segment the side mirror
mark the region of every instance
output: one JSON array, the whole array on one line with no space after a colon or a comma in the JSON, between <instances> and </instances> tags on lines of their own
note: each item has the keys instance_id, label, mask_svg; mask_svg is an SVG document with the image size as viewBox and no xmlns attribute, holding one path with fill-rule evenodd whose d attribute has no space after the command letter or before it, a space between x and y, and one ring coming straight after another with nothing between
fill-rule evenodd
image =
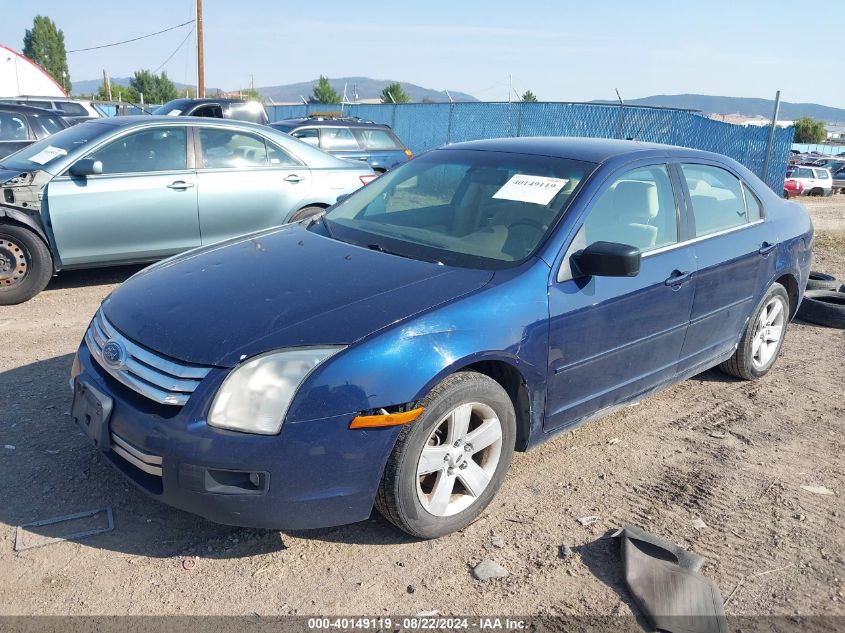
<instances>
[{"instance_id":1,"label":"side mirror","mask_svg":"<svg viewBox=\"0 0 845 633\"><path fill-rule=\"evenodd\" d=\"M340 194L342 195L338 195L336 199L335 204L337 204L343 201L348 198L351 194Z\"/></svg>"},{"instance_id":2,"label":"side mirror","mask_svg":"<svg viewBox=\"0 0 845 633\"><path fill-rule=\"evenodd\" d=\"M72 176L81 177L102 174L103 169L102 162L99 160L87 158L85 159L81 159L76 162L70 167L69 172Z\"/></svg>"},{"instance_id":3,"label":"side mirror","mask_svg":"<svg viewBox=\"0 0 845 633\"><path fill-rule=\"evenodd\" d=\"M592 244L573 257L576 266L581 274L588 276L626 277L633 277L639 274L641 258L641 251L636 247L629 245L612 242L599 241Z\"/></svg>"}]
</instances>

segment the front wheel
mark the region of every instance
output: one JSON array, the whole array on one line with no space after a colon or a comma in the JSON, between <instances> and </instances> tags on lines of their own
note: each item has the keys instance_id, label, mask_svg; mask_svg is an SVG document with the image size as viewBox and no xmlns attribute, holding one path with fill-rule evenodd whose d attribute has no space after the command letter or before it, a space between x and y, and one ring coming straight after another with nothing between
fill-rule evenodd
<instances>
[{"instance_id":1,"label":"front wheel","mask_svg":"<svg viewBox=\"0 0 845 633\"><path fill-rule=\"evenodd\" d=\"M403 428L387 464L376 498L376 506L380 513L402 530L416 537L436 538L468 526L490 502L500 486L510 465L515 443L516 425L513 405L506 391L490 377L474 372L459 372L446 378L418 404L426 409L415 422Z\"/></svg>"},{"instance_id":2,"label":"front wheel","mask_svg":"<svg viewBox=\"0 0 845 633\"><path fill-rule=\"evenodd\" d=\"M733 376L747 380L754 380L762 377L771 369L781 349L789 319L789 300L785 287L775 282L768 290L749 320L734 355L719 366L722 371Z\"/></svg>"},{"instance_id":3,"label":"front wheel","mask_svg":"<svg viewBox=\"0 0 845 633\"><path fill-rule=\"evenodd\" d=\"M314 206L306 206L293 214L288 222L292 223L301 221L319 214L325 211L324 207Z\"/></svg>"},{"instance_id":4,"label":"front wheel","mask_svg":"<svg viewBox=\"0 0 845 633\"><path fill-rule=\"evenodd\" d=\"M52 276L53 268L51 255L45 243L31 230L13 224L0 224L0 305L12 305L24 302L32 298L44 289Z\"/></svg>"}]
</instances>

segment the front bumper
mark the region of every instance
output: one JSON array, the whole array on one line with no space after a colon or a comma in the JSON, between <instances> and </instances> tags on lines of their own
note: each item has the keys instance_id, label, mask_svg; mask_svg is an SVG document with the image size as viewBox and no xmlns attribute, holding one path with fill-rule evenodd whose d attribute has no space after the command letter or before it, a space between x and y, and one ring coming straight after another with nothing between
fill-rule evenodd
<instances>
[{"instance_id":1,"label":"front bumper","mask_svg":"<svg viewBox=\"0 0 845 633\"><path fill-rule=\"evenodd\" d=\"M76 362L80 378L111 397L114 401L109 423L112 445L103 453L110 463L142 491L164 503L222 524L285 530L296 530L341 525L366 519L372 511L373 501L385 464L401 427L349 431L348 425L355 413L295 422L286 422L278 436L263 436L216 429L205 424L205 411L228 370L213 370L183 407L159 405L116 381L97 364L83 342L78 350ZM255 473L254 486L244 489L220 484L220 473Z\"/></svg>"}]
</instances>

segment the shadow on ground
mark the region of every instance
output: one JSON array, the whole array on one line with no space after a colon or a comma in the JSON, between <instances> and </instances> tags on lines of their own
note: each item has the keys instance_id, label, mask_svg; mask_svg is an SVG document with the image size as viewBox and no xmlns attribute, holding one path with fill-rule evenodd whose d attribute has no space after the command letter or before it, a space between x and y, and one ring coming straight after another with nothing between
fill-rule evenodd
<instances>
[{"instance_id":1,"label":"shadow on ground","mask_svg":"<svg viewBox=\"0 0 845 633\"><path fill-rule=\"evenodd\" d=\"M137 272L143 269L147 264L135 265L63 271L53 277L44 292L55 290L121 283Z\"/></svg>"},{"instance_id":2,"label":"shadow on ground","mask_svg":"<svg viewBox=\"0 0 845 633\"><path fill-rule=\"evenodd\" d=\"M105 507L112 507L114 527L112 531L87 537L82 541L87 546L131 554L155 557L198 555L215 558L237 558L278 551L285 548L284 535L276 531L223 526L161 504L136 488L113 467L78 428L70 416L71 396L68 379L73 356L69 354L36 362L0 373L0 487L0 523L11 527ZM294 533L296 537L332 542L378 545L413 541L375 513L368 521L348 526ZM34 536L55 535L56 526L33 527Z\"/></svg>"}]
</instances>

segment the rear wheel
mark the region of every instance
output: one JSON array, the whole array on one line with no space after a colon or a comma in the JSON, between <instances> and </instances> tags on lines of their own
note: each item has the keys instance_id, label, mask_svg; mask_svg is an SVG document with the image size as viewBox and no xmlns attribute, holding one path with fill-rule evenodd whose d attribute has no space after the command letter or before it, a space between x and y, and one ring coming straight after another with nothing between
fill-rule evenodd
<instances>
[{"instance_id":1,"label":"rear wheel","mask_svg":"<svg viewBox=\"0 0 845 633\"><path fill-rule=\"evenodd\" d=\"M321 213L325 210L323 207L315 206L308 206L299 210L292 215L289 222L296 222L312 217Z\"/></svg>"},{"instance_id":2,"label":"rear wheel","mask_svg":"<svg viewBox=\"0 0 845 633\"><path fill-rule=\"evenodd\" d=\"M491 501L505 476L513 454L516 430L514 409L509 396L499 384L487 376L473 372L460 372L444 379L420 404L426 410L416 421L402 430L386 466L376 499L376 506L383 516L410 535L425 538L435 538L463 528L470 524Z\"/></svg>"},{"instance_id":3,"label":"rear wheel","mask_svg":"<svg viewBox=\"0 0 845 633\"><path fill-rule=\"evenodd\" d=\"M11 305L27 301L44 289L52 276L52 259L46 244L31 230L16 225L0 224L0 305Z\"/></svg>"},{"instance_id":4,"label":"rear wheel","mask_svg":"<svg viewBox=\"0 0 845 633\"><path fill-rule=\"evenodd\" d=\"M723 372L746 380L754 380L762 377L770 370L780 352L789 319L789 300L787 292L782 285L775 283L768 290L750 319L734 354L730 359L718 366Z\"/></svg>"}]
</instances>

